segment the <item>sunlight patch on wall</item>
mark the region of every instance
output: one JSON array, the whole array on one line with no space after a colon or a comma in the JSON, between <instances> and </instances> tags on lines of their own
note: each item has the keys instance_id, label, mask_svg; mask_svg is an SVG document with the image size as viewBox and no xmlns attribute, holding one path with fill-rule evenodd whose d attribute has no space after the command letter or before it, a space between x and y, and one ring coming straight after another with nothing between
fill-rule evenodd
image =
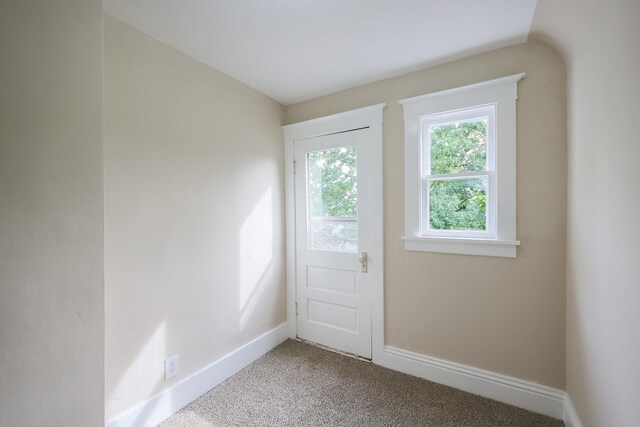
<instances>
[{"instance_id":1,"label":"sunlight patch on wall","mask_svg":"<svg viewBox=\"0 0 640 427\"><path fill-rule=\"evenodd\" d=\"M239 239L239 307L241 314L240 325L243 330L273 273L273 200L271 187L270 186L256 204L240 228Z\"/></svg>"},{"instance_id":2,"label":"sunlight patch on wall","mask_svg":"<svg viewBox=\"0 0 640 427\"><path fill-rule=\"evenodd\" d=\"M167 356L167 342L166 321L163 321L156 329L122 375L110 394L107 401L107 406L111 403L122 399L129 400L141 400L150 397L157 385L163 381L164 369L163 361ZM141 381L140 378L153 379L148 381ZM107 407L107 414L111 412Z\"/></svg>"}]
</instances>

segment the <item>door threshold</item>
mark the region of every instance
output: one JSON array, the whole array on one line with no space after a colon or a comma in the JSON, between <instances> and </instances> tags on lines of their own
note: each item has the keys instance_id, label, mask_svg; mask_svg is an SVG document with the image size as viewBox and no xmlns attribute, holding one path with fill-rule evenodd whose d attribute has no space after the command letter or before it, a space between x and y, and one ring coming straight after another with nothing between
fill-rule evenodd
<instances>
[{"instance_id":1,"label":"door threshold","mask_svg":"<svg viewBox=\"0 0 640 427\"><path fill-rule=\"evenodd\" d=\"M324 345L320 344L297 337L294 339L298 342L309 345L315 347L341 355L364 362L372 363L372 360L361 356L356 354L346 352Z\"/></svg>"}]
</instances>

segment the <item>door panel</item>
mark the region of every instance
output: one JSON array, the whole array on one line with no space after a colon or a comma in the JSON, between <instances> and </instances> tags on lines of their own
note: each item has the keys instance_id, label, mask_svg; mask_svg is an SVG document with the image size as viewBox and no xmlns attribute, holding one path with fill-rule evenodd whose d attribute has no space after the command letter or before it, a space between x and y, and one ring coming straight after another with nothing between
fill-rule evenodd
<instances>
[{"instance_id":1,"label":"door panel","mask_svg":"<svg viewBox=\"0 0 640 427\"><path fill-rule=\"evenodd\" d=\"M326 268L321 267L307 266L307 286L309 290L330 291L351 295L355 295L357 291L357 279L356 274L352 271Z\"/></svg>"},{"instance_id":2,"label":"door panel","mask_svg":"<svg viewBox=\"0 0 640 427\"><path fill-rule=\"evenodd\" d=\"M328 327L353 333L358 333L358 310L353 307L332 303L320 301L308 298L308 320L319 325Z\"/></svg>"},{"instance_id":3,"label":"door panel","mask_svg":"<svg viewBox=\"0 0 640 427\"><path fill-rule=\"evenodd\" d=\"M295 178L296 220L296 272L297 332L299 337L367 358L371 358L371 291L367 273L362 273L359 260L361 252L369 252L371 239L370 221L371 213L369 157L370 147L368 143L369 129L361 129L347 132L311 138L295 142L296 173Z\"/></svg>"}]
</instances>

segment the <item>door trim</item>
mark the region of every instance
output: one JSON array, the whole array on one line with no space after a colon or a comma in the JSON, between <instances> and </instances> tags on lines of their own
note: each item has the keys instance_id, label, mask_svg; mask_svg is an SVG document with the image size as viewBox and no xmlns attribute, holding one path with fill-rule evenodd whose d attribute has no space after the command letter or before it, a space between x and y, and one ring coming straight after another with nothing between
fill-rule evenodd
<instances>
[{"instance_id":1,"label":"door trim","mask_svg":"<svg viewBox=\"0 0 640 427\"><path fill-rule=\"evenodd\" d=\"M371 296L372 329L371 334L372 352L372 361L375 362L383 357L384 349L384 256L383 223L383 110L387 105L383 103L283 126L285 165L285 211L286 233L286 277L287 299L287 329L289 338L295 339L297 335L296 308L296 253L294 167L295 141L362 128L370 128L372 149L371 154L371 225L372 229L371 238L372 249L369 253L369 271L373 274Z\"/></svg>"}]
</instances>

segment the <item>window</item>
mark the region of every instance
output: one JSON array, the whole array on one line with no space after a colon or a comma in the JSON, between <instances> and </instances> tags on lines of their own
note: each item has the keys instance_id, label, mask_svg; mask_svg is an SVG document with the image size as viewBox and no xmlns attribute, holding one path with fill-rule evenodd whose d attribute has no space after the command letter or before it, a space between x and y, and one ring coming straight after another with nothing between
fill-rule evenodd
<instances>
[{"instance_id":1,"label":"window","mask_svg":"<svg viewBox=\"0 0 640 427\"><path fill-rule=\"evenodd\" d=\"M421 96L400 101L404 108L405 130L405 241L405 249L410 250L511 257L515 257L519 243L516 239L516 113L517 83L524 75L520 74L490 81Z\"/></svg>"},{"instance_id":2,"label":"window","mask_svg":"<svg viewBox=\"0 0 640 427\"><path fill-rule=\"evenodd\" d=\"M424 205L421 228L423 236L476 237L495 238L495 189L494 175L495 105L490 105L471 109L425 116L420 119L422 163L422 186L421 193Z\"/></svg>"}]
</instances>

